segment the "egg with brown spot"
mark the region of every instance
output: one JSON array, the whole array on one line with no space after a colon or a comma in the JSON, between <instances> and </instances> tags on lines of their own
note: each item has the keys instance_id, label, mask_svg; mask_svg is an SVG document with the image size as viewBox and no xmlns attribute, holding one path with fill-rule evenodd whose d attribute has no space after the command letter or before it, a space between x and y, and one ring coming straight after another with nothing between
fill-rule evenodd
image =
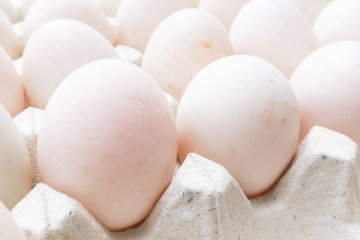
<instances>
[{"instance_id":1,"label":"egg with brown spot","mask_svg":"<svg viewBox=\"0 0 360 240\"><path fill-rule=\"evenodd\" d=\"M179 101L186 87L191 80L203 67L219 58L233 54L232 46L228 34L226 30L219 20L206 11L195 9L185 9L176 12L165 18L155 30L150 39L145 50L142 63L142 67L157 81L164 91L171 95Z\"/></svg>"},{"instance_id":2,"label":"egg with brown spot","mask_svg":"<svg viewBox=\"0 0 360 240\"><path fill-rule=\"evenodd\" d=\"M276 182L286 168L292 157L296 148L299 131L299 112L293 110L297 108L297 101L288 81L282 73L271 64L259 58L245 55L235 55L220 59L208 65L196 75L187 88L179 104L177 116L178 146L180 158L183 162L189 152L194 152L225 166L240 185L247 196L252 197L259 195L265 191Z\"/></svg>"}]
</instances>

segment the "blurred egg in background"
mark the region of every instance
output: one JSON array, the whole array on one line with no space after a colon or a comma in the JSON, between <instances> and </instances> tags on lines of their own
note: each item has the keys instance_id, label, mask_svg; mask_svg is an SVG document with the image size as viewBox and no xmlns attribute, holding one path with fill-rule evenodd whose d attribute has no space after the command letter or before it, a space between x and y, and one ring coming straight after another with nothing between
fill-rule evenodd
<instances>
[{"instance_id":1,"label":"blurred egg in background","mask_svg":"<svg viewBox=\"0 0 360 240\"><path fill-rule=\"evenodd\" d=\"M142 68L148 72L157 81L164 91L175 97L179 101L186 87L193 77L205 66L215 60L225 56L232 55L233 51L227 31L218 19L206 11L195 9L184 9L174 13L161 22L152 35L145 50L142 63Z\"/></svg>"},{"instance_id":2,"label":"blurred egg in background","mask_svg":"<svg viewBox=\"0 0 360 240\"><path fill-rule=\"evenodd\" d=\"M67 19L59 19L50 21L44 24L39 28L35 32L30 38L25 48L22 61L23 69L23 81L28 99L31 106L44 109L51 95L62 80L73 71L79 67L94 60L106 58L118 58L118 55L114 48L99 32L87 25L78 21Z\"/></svg>"},{"instance_id":3,"label":"blurred egg in background","mask_svg":"<svg viewBox=\"0 0 360 240\"><path fill-rule=\"evenodd\" d=\"M144 52L148 41L154 30L159 25L161 21L171 14L186 7L184 0L122 0L116 16L115 33L116 43L120 43L137 49Z\"/></svg>"},{"instance_id":4,"label":"blurred egg in background","mask_svg":"<svg viewBox=\"0 0 360 240\"><path fill-rule=\"evenodd\" d=\"M316 20L314 24L314 31L319 42L321 46L328 44L332 42L344 40L356 40L360 41L360 1L356 0L333 0L328 4L320 14Z\"/></svg>"},{"instance_id":5,"label":"blurred egg in background","mask_svg":"<svg viewBox=\"0 0 360 240\"><path fill-rule=\"evenodd\" d=\"M359 126L360 118L360 94L360 41L341 41L332 43L320 48L308 56L296 69L290 79L290 83L293 88L298 101L301 118L301 122L300 141L302 141L310 129L316 124L347 135L360 145L360 130Z\"/></svg>"},{"instance_id":6,"label":"blurred egg in background","mask_svg":"<svg viewBox=\"0 0 360 240\"><path fill-rule=\"evenodd\" d=\"M310 23L302 13L301 11L288 1L284 0L275 0L271 1L265 0L252 0L243 7L235 18L230 31L230 38L236 54L246 54L256 56L264 59L276 66L288 79L296 66L309 54L317 48L318 44Z\"/></svg>"}]
</instances>

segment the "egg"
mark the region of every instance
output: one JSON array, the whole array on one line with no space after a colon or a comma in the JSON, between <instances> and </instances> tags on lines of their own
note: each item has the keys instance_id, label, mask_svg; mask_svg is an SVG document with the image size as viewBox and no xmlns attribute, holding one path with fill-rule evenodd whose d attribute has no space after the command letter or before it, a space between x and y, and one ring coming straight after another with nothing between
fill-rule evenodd
<instances>
[{"instance_id":1,"label":"egg","mask_svg":"<svg viewBox=\"0 0 360 240\"><path fill-rule=\"evenodd\" d=\"M157 27L149 41L143 57L142 68L149 72L152 77L157 81L164 91L175 97L179 101L186 87L193 77L197 73L208 64L219 58L233 54L231 43L226 30L219 20L206 11L195 9L185 9L174 13L168 17Z\"/></svg>"},{"instance_id":2,"label":"egg","mask_svg":"<svg viewBox=\"0 0 360 240\"><path fill-rule=\"evenodd\" d=\"M54 189L64 193L78 201L94 216L110 230L123 230L141 222L150 212L171 181L176 162L177 151L175 119L169 104L160 87L144 70L133 64L121 60L111 59L103 59L84 65L73 72L61 83L52 96L45 110L44 119L39 131L37 148L39 172L42 181Z\"/></svg>"},{"instance_id":3,"label":"egg","mask_svg":"<svg viewBox=\"0 0 360 240\"><path fill-rule=\"evenodd\" d=\"M21 52L20 43L18 39L17 35L16 35L11 23L7 17L0 8L0 45L4 48L11 59L15 59L20 57L21 56Z\"/></svg>"},{"instance_id":4,"label":"egg","mask_svg":"<svg viewBox=\"0 0 360 240\"><path fill-rule=\"evenodd\" d=\"M13 117L25 109L26 105L25 101L25 97L22 83L19 76L16 71L14 66L10 58L2 47L0 45L0 102L7 110Z\"/></svg>"},{"instance_id":5,"label":"egg","mask_svg":"<svg viewBox=\"0 0 360 240\"><path fill-rule=\"evenodd\" d=\"M346 40L360 40L360 1L356 0L334 0L328 4L320 14L316 20L314 24L314 31L319 42L321 46L337 41Z\"/></svg>"},{"instance_id":6,"label":"egg","mask_svg":"<svg viewBox=\"0 0 360 240\"><path fill-rule=\"evenodd\" d=\"M285 0L275 0L271 1L265 0L252 0L242 8L235 18L230 31L230 38L234 48L235 53L240 54L246 54L256 56L264 59L271 63L284 73L286 77L289 77L298 64L309 54L317 48L317 41L315 35L312 30L312 26L302 13L294 6L289 2Z\"/></svg>"},{"instance_id":7,"label":"egg","mask_svg":"<svg viewBox=\"0 0 360 240\"><path fill-rule=\"evenodd\" d=\"M244 4L245 4L250 0L224 0L220 1L216 0L201 0L199 3L198 8L201 9L208 11L218 18L223 24L226 28L228 30L229 30L235 17Z\"/></svg>"},{"instance_id":8,"label":"egg","mask_svg":"<svg viewBox=\"0 0 360 240\"><path fill-rule=\"evenodd\" d=\"M321 11L333 0L288 0L301 10L302 12L307 18L310 22L312 25L316 19Z\"/></svg>"},{"instance_id":9,"label":"egg","mask_svg":"<svg viewBox=\"0 0 360 240\"><path fill-rule=\"evenodd\" d=\"M122 0L117 13L115 28L115 34L117 43L119 43L133 47L144 53L145 48L150 37L155 29L160 23L161 21L174 12L186 8L186 3L182 0L146 0L148 1L140 0Z\"/></svg>"},{"instance_id":10,"label":"egg","mask_svg":"<svg viewBox=\"0 0 360 240\"><path fill-rule=\"evenodd\" d=\"M8 18L12 23L16 22L17 18L16 19L16 14L15 9L11 0L1 0L0 3L0 9L5 13Z\"/></svg>"},{"instance_id":11,"label":"egg","mask_svg":"<svg viewBox=\"0 0 360 240\"><path fill-rule=\"evenodd\" d=\"M26 92L29 102L31 106L44 109L51 95L58 85L66 76L79 67L94 60L106 58L119 58L115 49L101 34L89 26L81 22L68 19L59 19L48 22L41 26L29 40L23 54L23 79Z\"/></svg>"},{"instance_id":12,"label":"egg","mask_svg":"<svg viewBox=\"0 0 360 240\"><path fill-rule=\"evenodd\" d=\"M185 159L188 153L193 152L223 165L237 181L244 192L250 198L262 194L277 181L287 167L296 149L299 131L299 114L296 99L288 81L282 73L271 64L259 58L246 55L236 55L222 58L208 65L195 76L184 93L178 107L176 122L178 137L178 150L181 162Z\"/></svg>"},{"instance_id":13,"label":"egg","mask_svg":"<svg viewBox=\"0 0 360 240\"><path fill-rule=\"evenodd\" d=\"M93 0L51 0L53 1L45 0L36 0L31 6L26 15L24 22L24 36L23 34L24 45L30 36L38 27L47 22L51 20L59 19L63 18L77 20L85 23L92 27L101 33L112 43L112 35L111 28L101 8L95 4Z\"/></svg>"},{"instance_id":14,"label":"egg","mask_svg":"<svg viewBox=\"0 0 360 240\"><path fill-rule=\"evenodd\" d=\"M312 126L319 125L347 135L360 145L360 129L359 125L360 119L360 98L359 94L360 90L360 41L341 41L326 45L309 55L296 69L290 79L290 83L293 88L298 100L301 119L300 141L302 141Z\"/></svg>"},{"instance_id":15,"label":"egg","mask_svg":"<svg viewBox=\"0 0 360 240\"><path fill-rule=\"evenodd\" d=\"M9 240L26 240L26 239L23 233L15 221L8 209L0 202L0 239Z\"/></svg>"},{"instance_id":16,"label":"egg","mask_svg":"<svg viewBox=\"0 0 360 240\"><path fill-rule=\"evenodd\" d=\"M0 139L0 200L8 209L12 209L31 189L32 179L29 156L23 139L12 118L2 105L0 103L0 130L1 134Z\"/></svg>"}]
</instances>

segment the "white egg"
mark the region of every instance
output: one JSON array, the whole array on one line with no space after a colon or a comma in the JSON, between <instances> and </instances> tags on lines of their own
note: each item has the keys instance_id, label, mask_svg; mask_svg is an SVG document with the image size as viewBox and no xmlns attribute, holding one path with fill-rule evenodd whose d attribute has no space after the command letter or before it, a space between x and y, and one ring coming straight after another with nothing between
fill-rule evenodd
<instances>
[{"instance_id":1,"label":"white egg","mask_svg":"<svg viewBox=\"0 0 360 240\"><path fill-rule=\"evenodd\" d=\"M12 23L16 22L17 21L15 9L11 0L1 0L0 3L0 8L7 16Z\"/></svg>"},{"instance_id":2,"label":"white egg","mask_svg":"<svg viewBox=\"0 0 360 240\"><path fill-rule=\"evenodd\" d=\"M236 54L247 54L263 58L274 65L288 77L289 77L298 64L309 54L317 48L317 42L310 23L300 11L288 1L284 0L275 0L271 1L265 0L252 0L241 9L234 21L230 31L230 37Z\"/></svg>"},{"instance_id":3,"label":"white egg","mask_svg":"<svg viewBox=\"0 0 360 240\"><path fill-rule=\"evenodd\" d=\"M141 68L133 64L121 60L109 59L102 59L85 65L72 72L62 83L51 98L45 112L44 118L39 132L37 150L39 171L42 181L56 190L64 193L80 202L86 208L111 231L123 230L142 222L149 214L171 181L176 163L177 149L177 142L175 120L169 104L157 83Z\"/></svg>"},{"instance_id":4,"label":"white egg","mask_svg":"<svg viewBox=\"0 0 360 240\"><path fill-rule=\"evenodd\" d=\"M2 105L0 103L0 130L1 134L0 139L0 201L2 201L7 208L12 209L31 189L32 179L29 156L23 139L12 118Z\"/></svg>"},{"instance_id":5,"label":"white egg","mask_svg":"<svg viewBox=\"0 0 360 240\"><path fill-rule=\"evenodd\" d=\"M41 25L51 20L63 18L72 19L80 21L85 23L92 27L101 33L112 43L112 35L111 28L101 8L95 4L92 0L51 0L53 1L45 0L38 0L33 3L26 16L24 22L24 28L23 43L24 45L32 33Z\"/></svg>"},{"instance_id":6,"label":"white egg","mask_svg":"<svg viewBox=\"0 0 360 240\"><path fill-rule=\"evenodd\" d=\"M3 48L0 45L0 102L7 110L12 117L24 110L26 105L25 102L25 97L24 92L23 85L20 79L20 77L15 69L14 65L10 58Z\"/></svg>"},{"instance_id":7,"label":"white egg","mask_svg":"<svg viewBox=\"0 0 360 240\"><path fill-rule=\"evenodd\" d=\"M23 233L15 221L8 209L0 202L0 239L5 240L26 240L26 239Z\"/></svg>"},{"instance_id":8,"label":"white egg","mask_svg":"<svg viewBox=\"0 0 360 240\"><path fill-rule=\"evenodd\" d=\"M360 40L360 0L333 0L319 15L314 24L314 31L320 45L325 45L332 42L344 40Z\"/></svg>"},{"instance_id":9,"label":"white egg","mask_svg":"<svg viewBox=\"0 0 360 240\"><path fill-rule=\"evenodd\" d=\"M360 41L340 41L332 43L320 48L308 56L296 69L290 79L290 83L294 90L298 100L301 119L300 142L314 125L319 125L347 135L360 145L360 110Z\"/></svg>"},{"instance_id":10,"label":"white egg","mask_svg":"<svg viewBox=\"0 0 360 240\"><path fill-rule=\"evenodd\" d=\"M10 57L11 59L15 59L21 56L21 51L19 39L14 30L11 23L7 17L0 8L0 44L6 51Z\"/></svg>"},{"instance_id":11,"label":"white egg","mask_svg":"<svg viewBox=\"0 0 360 240\"><path fill-rule=\"evenodd\" d=\"M230 28L235 17L244 4L245 4L250 0L221 0L223 1L215 0L201 0L199 3L198 8L201 9L205 10L211 13L219 19L223 24L226 28L228 30L230 30Z\"/></svg>"},{"instance_id":12,"label":"white egg","mask_svg":"<svg viewBox=\"0 0 360 240\"><path fill-rule=\"evenodd\" d=\"M288 0L292 3L297 7L298 7L311 23L312 25L316 19L321 11L322 11L327 4L328 4L333 0Z\"/></svg>"},{"instance_id":13,"label":"white egg","mask_svg":"<svg viewBox=\"0 0 360 240\"><path fill-rule=\"evenodd\" d=\"M193 152L219 163L226 167L239 184L247 196L252 197L259 195L272 186L285 170L293 155L297 145L299 130L299 114L296 99L288 81L280 71L266 61L256 57L245 55L236 55L220 59L208 65L196 75L186 90L179 104L177 115L178 151L182 162L188 153Z\"/></svg>"},{"instance_id":14,"label":"white egg","mask_svg":"<svg viewBox=\"0 0 360 240\"><path fill-rule=\"evenodd\" d=\"M105 58L119 58L115 49L101 34L89 26L81 22L68 19L59 19L48 22L43 25L32 35L27 44L23 56L23 79L26 93L31 106L40 108L44 108L53 92L59 84L66 76L79 67L94 60Z\"/></svg>"},{"instance_id":15,"label":"white egg","mask_svg":"<svg viewBox=\"0 0 360 240\"><path fill-rule=\"evenodd\" d=\"M116 18L116 25L115 30L116 42L133 47L143 52L151 35L155 29L160 23L161 21L171 14L179 10L186 8L186 5L183 0L146 0L148 1L140 0L122 0Z\"/></svg>"},{"instance_id":16,"label":"white egg","mask_svg":"<svg viewBox=\"0 0 360 240\"><path fill-rule=\"evenodd\" d=\"M219 58L233 54L231 43L226 30L219 20L206 11L189 8L174 13L165 19L157 28L154 32L149 41L143 57L142 66L159 83L163 90L173 96L179 101L186 87L193 77L206 65Z\"/></svg>"}]
</instances>

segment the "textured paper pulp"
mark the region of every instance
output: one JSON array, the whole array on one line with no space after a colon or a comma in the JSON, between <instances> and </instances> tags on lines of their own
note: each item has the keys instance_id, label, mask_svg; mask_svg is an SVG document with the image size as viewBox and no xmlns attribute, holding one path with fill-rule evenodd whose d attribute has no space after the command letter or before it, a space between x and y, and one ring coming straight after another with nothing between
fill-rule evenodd
<instances>
[{"instance_id":1,"label":"textured paper pulp","mask_svg":"<svg viewBox=\"0 0 360 240\"><path fill-rule=\"evenodd\" d=\"M31 107L29 107L22 112L14 118L15 123L23 137L29 154L31 164L32 172L32 186L34 187L40 180L39 174L37 166L37 158L36 151L37 137L42 119L44 114L43 110Z\"/></svg>"},{"instance_id":2,"label":"textured paper pulp","mask_svg":"<svg viewBox=\"0 0 360 240\"><path fill-rule=\"evenodd\" d=\"M346 136L320 127L314 127L300 147L287 172L269 192L262 196L248 201L237 183L223 167L209 160L194 154L189 155L174 177L172 182L157 204L148 218L139 226L124 232L114 233L108 231L76 201L61 193L55 191L43 184L39 184L12 210L12 214L29 239L103 239L114 240L137 239L211 239L278 239L282 240L301 239L334 239L351 240L360 239L360 219L358 167L359 156L358 146Z\"/></svg>"}]
</instances>

